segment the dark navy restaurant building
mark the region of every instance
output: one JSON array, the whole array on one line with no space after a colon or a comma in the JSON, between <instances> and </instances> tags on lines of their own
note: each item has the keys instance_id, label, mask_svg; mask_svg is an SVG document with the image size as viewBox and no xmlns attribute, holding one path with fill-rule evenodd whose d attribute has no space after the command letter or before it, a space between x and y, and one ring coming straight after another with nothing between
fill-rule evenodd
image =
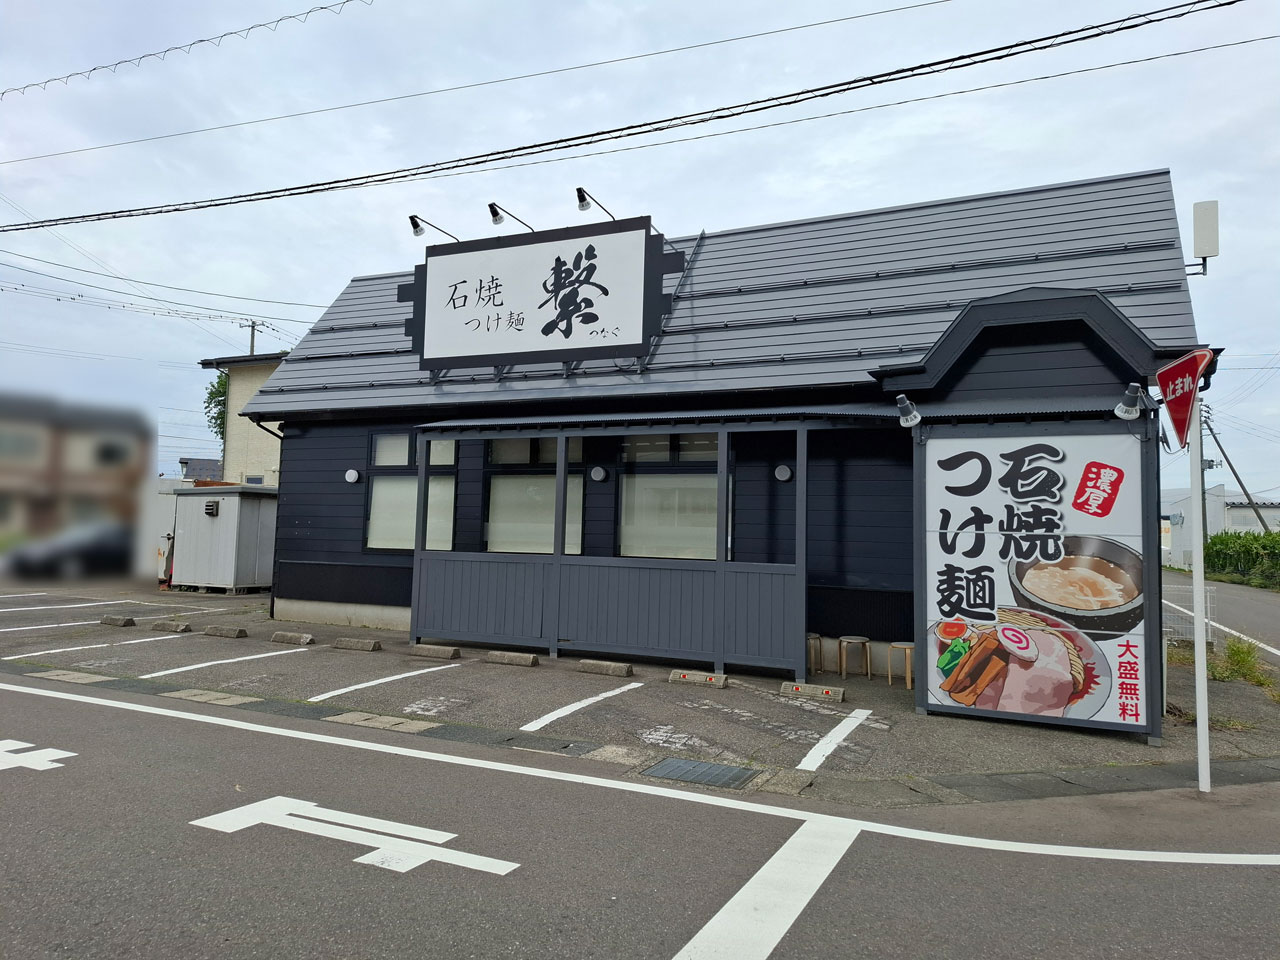
<instances>
[{"instance_id":1,"label":"dark navy restaurant building","mask_svg":"<svg viewBox=\"0 0 1280 960\"><path fill-rule=\"evenodd\" d=\"M1157 368L1198 346L1169 172L1154 171L676 238L663 238L643 216L429 247L416 269L354 278L242 412L283 426L273 611L278 618L398 627L414 642L436 639L574 655L606 653L715 667L776 668L804 678L808 633L910 642L920 708L1159 734L1162 657L1159 598L1158 419L1147 389Z\"/></svg>"}]
</instances>

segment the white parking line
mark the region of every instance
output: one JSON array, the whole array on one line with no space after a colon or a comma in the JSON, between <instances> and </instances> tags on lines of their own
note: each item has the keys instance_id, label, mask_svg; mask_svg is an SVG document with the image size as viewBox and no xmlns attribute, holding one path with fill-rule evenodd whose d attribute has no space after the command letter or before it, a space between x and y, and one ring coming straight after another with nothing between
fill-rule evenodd
<instances>
[{"instance_id":1,"label":"white parking line","mask_svg":"<svg viewBox=\"0 0 1280 960\"><path fill-rule=\"evenodd\" d=\"M45 592L38 592L34 593L27 593L8 595L0 595L0 599L10 599L30 597L45 596L49 595Z\"/></svg>"},{"instance_id":2,"label":"white parking line","mask_svg":"<svg viewBox=\"0 0 1280 960\"><path fill-rule=\"evenodd\" d=\"M766 960L838 864L861 831L853 822L808 822L803 824L700 930L672 960Z\"/></svg>"},{"instance_id":3,"label":"white parking line","mask_svg":"<svg viewBox=\"0 0 1280 960\"><path fill-rule=\"evenodd\" d=\"M37 630L86 625L94 625L99 624L101 620L83 621L49 624L32 625L6 628L0 628L0 632L14 632L28 630ZM193 616L210 612L215 612L217 608L195 608L185 612L182 616ZM161 619L173 617L173 614L167 613L163 614L151 615L133 618L138 621L149 619Z\"/></svg>"},{"instance_id":4,"label":"white parking line","mask_svg":"<svg viewBox=\"0 0 1280 960\"><path fill-rule=\"evenodd\" d=\"M129 600L118 600L116 601L97 601L86 603L66 604L10 608L0 608L0 613L15 612L28 612L32 611L77 608L106 605L115 605L140 602Z\"/></svg>"},{"instance_id":5,"label":"white parking line","mask_svg":"<svg viewBox=\"0 0 1280 960\"><path fill-rule=\"evenodd\" d=\"M634 682L623 686L568 705L551 712L519 728L522 731L537 731L552 722L585 707L602 700L642 686L643 682Z\"/></svg>"},{"instance_id":6,"label":"white parking line","mask_svg":"<svg viewBox=\"0 0 1280 960\"><path fill-rule=\"evenodd\" d=\"M871 710L859 709L850 714L819 740L797 766L796 769L809 771L816 770L823 762L848 735L854 729L871 715Z\"/></svg>"},{"instance_id":7,"label":"white parking line","mask_svg":"<svg viewBox=\"0 0 1280 960\"><path fill-rule=\"evenodd\" d=\"M142 675L138 678L146 679L184 672L212 666L258 659L294 653L302 653L307 652L307 648L298 648L300 649L279 651L228 659L207 662L164 670Z\"/></svg>"},{"instance_id":8,"label":"white parking line","mask_svg":"<svg viewBox=\"0 0 1280 960\"><path fill-rule=\"evenodd\" d=\"M333 690L308 699L307 702L317 703L341 694L393 681L462 665L462 663L431 667L386 677Z\"/></svg>"},{"instance_id":9,"label":"white parking line","mask_svg":"<svg viewBox=\"0 0 1280 960\"><path fill-rule=\"evenodd\" d=\"M0 661L20 660L47 654L69 652L106 647L116 645L134 644L179 637L183 634L174 634L172 635L161 635L125 641L93 644L37 651L2 657Z\"/></svg>"},{"instance_id":10,"label":"white parking line","mask_svg":"<svg viewBox=\"0 0 1280 960\"><path fill-rule=\"evenodd\" d=\"M1228 634L1244 640L1261 648L1275 655L1280 657L1280 649L1276 648L1210 620L1205 620L1208 624L1219 629ZM1174 604L1167 600L1163 600L1163 603L1188 616L1194 616L1193 612Z\"/></svg>"},{"instance_id":11,"label":"white parking line","mask_svg":"<svg viewBox=\"0 0 1280 960\"><path fill-rule=\"evenodd\" d=\"M777 806L715 794L686 791L647 783L614 779L437 752L371 740L359 740L286 727L278 727L230 717L205 715L126 701L0 682L0 691L24 694L176 719L290 739L435 762L453 766L478 769L656 797L804 822L848 825L866 832L918 841L1001 852L1147 863L1246 866L1280 866L1280 853L1234 853L1104 848L1016 841L951 834ZM305 652L305 648L283 652Z\"/></svg>"}]
</instances>

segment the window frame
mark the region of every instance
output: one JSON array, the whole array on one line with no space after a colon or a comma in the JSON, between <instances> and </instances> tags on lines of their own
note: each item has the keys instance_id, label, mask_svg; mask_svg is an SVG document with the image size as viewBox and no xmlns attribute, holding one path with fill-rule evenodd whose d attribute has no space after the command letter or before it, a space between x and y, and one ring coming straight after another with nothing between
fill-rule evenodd
<instances>
[{"instance_id":1,"label":"window frame","mask_svg":"<svg viewBox=\"0 0 1280 960\"><path fill-rule=\"evenodd\" d=\"M682 433L707 434L716 438L717 456L711 459L681 460L679 456L679 438L682 432L656 433L628 433L623 435L618 446L616 467L619 479L614 491L614 557L623 560L676 560L699 563L716 563L726 551L721 550L718 520L716 525L713 557L708 558L668 557L647 557L622 553L623 489L623 477L629 475L719 475L721 431L697 430ZM627 460L626 455L626 440L634 436L667 436L668 460ZM717 485L717 515L724 509L719 499L723 493Z\"/></svg>"},{"instance_id":2,"label":"window frame","mask_svg":"<svg viewBox=\"0 0 1280 960\"><path fill-rule=\"evenodd\" d=\"M419 493L415 495L415 511L421 511L421 504L417 502L421 493L421 484L416 482L418 476L415 439L417 432L410 427L372 429L368 435L366 455L365 483L362 536L362 554L412 556L417 539L418 517L416 512L412 520L413 534L407 547L369 547L369 529L372 516L373 491L376 479L388 476L413 476ZM378 437L392 434L408 434L409 440L405 464L375 466L375 456Z\"/></svg>"},{"instance_id":3,"label":"window frame","mask_svg":"<svg viewBox=\"0 0 1280 960\"><path fill-rule=\"evenodd\" d=\"M459 442L457 438L439 437L435 438L417 431L415 443L411 445L415 473L418 477L417 508L419 513L415 528L415 548L420 551L443 554L456 551L458 531L457 502L459 487L458 474ZM426 510L431 478L439 476L450 477L453 481L453 494L451 508L450 543L447 549L426 546L428 516ZM432 440L445 440L453 444L452 463L435 465L431 463L430 453Z\"/></svg>"}]
</instances>

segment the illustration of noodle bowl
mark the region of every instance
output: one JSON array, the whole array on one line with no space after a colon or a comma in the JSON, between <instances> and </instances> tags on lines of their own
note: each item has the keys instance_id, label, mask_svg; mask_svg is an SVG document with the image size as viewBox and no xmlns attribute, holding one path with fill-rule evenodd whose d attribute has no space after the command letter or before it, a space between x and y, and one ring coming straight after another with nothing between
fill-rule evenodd
<instances>
[{"instance_id":1,"label":"illustration of noodle bowl","mask_svg":"<svg viewBox=\"0 0 1280 960\"><path fill-rule=\"evenodd\" d=\"M1068 536L1063 538L1064 556L1058 561L1011 560L1008 571L1011 588L1019 605L1052 614L1091 634L1124 634L1143 621L1143 559L1138 551L1118 541L1094 536Z\"/></svg>"}]
</instances>

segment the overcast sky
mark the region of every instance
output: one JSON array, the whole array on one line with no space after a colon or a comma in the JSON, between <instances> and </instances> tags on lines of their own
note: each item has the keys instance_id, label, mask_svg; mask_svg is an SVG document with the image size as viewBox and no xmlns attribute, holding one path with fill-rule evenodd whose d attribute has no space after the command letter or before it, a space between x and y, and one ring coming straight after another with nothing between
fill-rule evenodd
<instances>
[{"instance_id":1,"label":"overcast sky","mask_svg":"<svg viewBox=\"0 0 1280 960\"><path fill-rule=\"evenodd\" d=\"M123 277L259 298L327 305L354 275L410 270L422 253L405 217L416 212L465 239L509 231L490 224L484 204L494 199L540 229L598 217L577 211L572 188L583 184L618 216L648 214L670 236L1165 167L1171 169L1186 253L1190 254L1192 202L1215 198L1221 202L1222 254L1190 287L1201 340L1228 350L1207 399L1218 408L1221 435L1249 487L1280 497L1280 270L1280 131L1280 40L782 127L607 155L211 210L0 235L0 249L98 271L83 250ZM1069 29L1167 5L1148 0L1035 3L1018 0L959 0L657 57L306 117L23 162L22 158L565 67L908 5L912 0L563 2L373 0L168 56L6 96L0 102L0 223L240 193L393 169L797 90ZM178 456L219 455L199 409L209 378L200 358L248 352L248 333L233 322L160 317L0 292L0 387L145 408L160 424L160 469L173 475ZM20 86L302 12L308 0L188 3L0 1L0 88ZM1280 33L1280 2L1247 0L1235 6L1004 62L899 83L676 134L704 133L860 107ZM320 309L251 303L148 288L148 292L226 315L245 311L312 322ZM78 288L81 293L145 303L126 283L0 254L0 264L17 264L127 292L127 296ZM0 282L72 291L73 285L0 266ZM306 325L275 320L288 335L259 333L258 352L290 347ZM1186 486L1186 455L1164 457L1166 486ZM670 134L625 141L628 147L672 138ZM1232 484L1226 470L1213 470L1207 480Z\"/></svg>"}]
</instances>

